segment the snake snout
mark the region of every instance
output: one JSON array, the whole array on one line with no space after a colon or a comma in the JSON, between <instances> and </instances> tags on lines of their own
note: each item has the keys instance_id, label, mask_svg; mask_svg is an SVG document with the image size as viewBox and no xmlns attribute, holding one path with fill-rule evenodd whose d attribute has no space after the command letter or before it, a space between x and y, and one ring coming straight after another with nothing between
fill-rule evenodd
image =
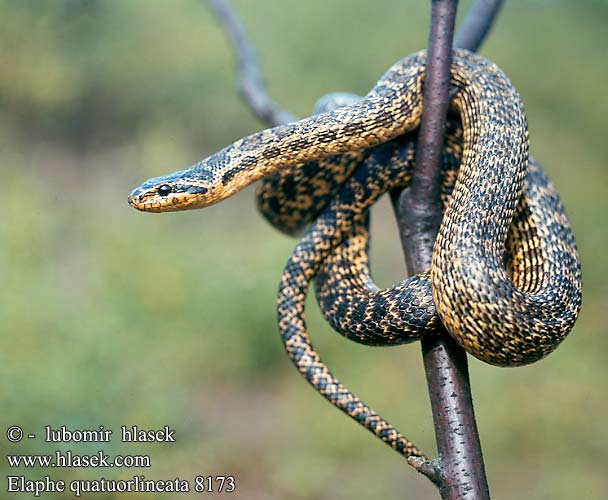
<instances>
[{"instance_id":1,"label":"snake snout","mask_svg":"<svg viewBox=\"0 0 608 500\"><path fill-rule=\"evenodd\" d=\"M142 209L142 203L144 200L144 194L140 188L138 188L134 190L128 195L127 202L133 207L137 209Z\"/></svg>"}]
</instances>

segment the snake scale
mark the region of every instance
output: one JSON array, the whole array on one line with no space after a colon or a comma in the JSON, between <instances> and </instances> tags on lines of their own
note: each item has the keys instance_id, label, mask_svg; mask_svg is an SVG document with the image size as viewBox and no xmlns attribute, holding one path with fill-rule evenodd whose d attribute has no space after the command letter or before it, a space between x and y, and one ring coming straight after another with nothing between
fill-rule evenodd
<instances>
[{"instance_id":1,"label":"snake scale","mask_svg":"<svg viewBox=\"0 0 608 500\"><path fill-rule=\"evenodd\" d=\"M527 125L521 99L506 76L496 65L465 50L454 50L450 81L456 91L451 102L452 114L442 156L444 217L435 243L431 269L386 289L379 289L371 279L368 262L368 208L387 190L408 185L411 179L415 147L415 130L421 118L426 53L421 51L394 64L363 99L293 123L261 131L236 142L192 167L147 181L130 193L129 203L138 210L154 212L199 208L218 202L264 177L258 201L267 219L292 234L314 220L289 259L281 280L278 302L279 329L288 354L305 378L327 399L405 456L421 456L421 452L405 437L349 391L329 372L310 342L305 323L304 302L312 278L322 310L334 328L347 337L373 346L411 342L435 331L440 321L462 347L478 359L500 366L516 366L536 362L556 348L572 328L581 304L581 270L572 233L557 193L535 161L529 157Z\"/></svg>"}]
</instances>

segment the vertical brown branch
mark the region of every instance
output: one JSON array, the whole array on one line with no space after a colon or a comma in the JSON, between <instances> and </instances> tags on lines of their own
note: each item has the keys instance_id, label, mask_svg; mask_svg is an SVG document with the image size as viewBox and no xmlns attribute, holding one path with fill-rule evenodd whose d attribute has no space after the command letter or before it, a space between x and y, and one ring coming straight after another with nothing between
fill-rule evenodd
<instances>
[{"instance_id":1,"label":"vertical brown branch","mask_svg":"<svg viewBox=\"0 0 608 500\"><path fill-rule=\"evenodd\" d=\"M426 75L424 89L424 108L416 154L416 163L411 188L393 194L393 205L398 219L402 244L409 272L418 273L430 267L433 245L442 216L439 203L440 173L440 157L449 102L449 72L451 64L451 49L457 5L457 0L432 0ZM437 483L443 500L466 499L489 500L489 493L470 389L466 353L454 343L446 332L422 340L422 351L434 422L439 459L429 465L438 471L440 479Z\"/></svg>"}]
</instances>

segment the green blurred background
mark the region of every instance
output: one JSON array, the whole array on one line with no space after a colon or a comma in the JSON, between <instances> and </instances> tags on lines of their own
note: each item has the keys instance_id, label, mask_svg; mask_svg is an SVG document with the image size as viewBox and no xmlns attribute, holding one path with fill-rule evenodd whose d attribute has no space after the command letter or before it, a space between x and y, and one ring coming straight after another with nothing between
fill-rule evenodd
<instances>
[{"instance_id":1,"label":"green blurred background","mask_svg":"<svg viewBox=\"0 0 608 500\"><path fill-rule=\"evenodd\" d=\"M5 428L16 423L41 436L44 425L90 428L129 425L154 428L167 424L178 430L176 444L102 445L108 453L150 453L153 467L145 470L44 469L9 471L2 459L3 474L71 480L105 477L190 478L196 475L229 474L237 477L237 499L439 498L431 485L407 467L403 459L330 406L309 388L284 355L275 324L275 295L282 268L295 242L271 229L254 210L253 189L204 211L157 215L142 214L126 206L126 194L143 179L182 168L261 127L235 93L233 56L217 23L201 1L85 0L46 2L0 1L0 166L3 184L0 232L1 323L3 327L0 441L1 453L39 453L60 449L93 454L100 445L45 445L40 438L15 445L4 439ZM608 488L608 382L608 339L603 316L608 306L608 237L604 220L608 211L607 140L608 2L514 0L507 2L483 52L503 68L522 94L529 116L532 149L557 186L569 213L583 259L584 305L577 326L561 348L544 361L526 368L500 369L471 360L470 367L479 426L494 499L601 499ZM394 61L425 46L429 3L417 1L316 0L234 1L257 49L271 95L297 115L308 115L317 97L336 89L365 93ZM316 347L339 378L425 449L434 454L434 436L419 346L369 349L344 340L323 323L311 299L310 327ZM391 210L386 199L373 212L373 264L378 283L388 286L406 273Z\"/></svg>"}]
</instances>

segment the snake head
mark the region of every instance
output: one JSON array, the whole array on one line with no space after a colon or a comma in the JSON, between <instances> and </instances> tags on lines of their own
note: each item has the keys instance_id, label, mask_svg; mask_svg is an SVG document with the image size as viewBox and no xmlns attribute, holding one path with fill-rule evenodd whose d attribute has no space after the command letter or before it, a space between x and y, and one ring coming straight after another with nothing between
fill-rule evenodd
<instances>
[{"instance_id":1,"label":"snake head","mask_svg":"<svg viewBox=\"0 0 608 500\"><path fill-rule=\"evenodd\" d=\"M210 173L190 168L164 176L152 178L143 183L131 192L128 198L128 203L133 207L141 211L150 212L160 212L184 210L199 208L210 205L214 202L212 177Z\"/></svg>"}]
</instances>

